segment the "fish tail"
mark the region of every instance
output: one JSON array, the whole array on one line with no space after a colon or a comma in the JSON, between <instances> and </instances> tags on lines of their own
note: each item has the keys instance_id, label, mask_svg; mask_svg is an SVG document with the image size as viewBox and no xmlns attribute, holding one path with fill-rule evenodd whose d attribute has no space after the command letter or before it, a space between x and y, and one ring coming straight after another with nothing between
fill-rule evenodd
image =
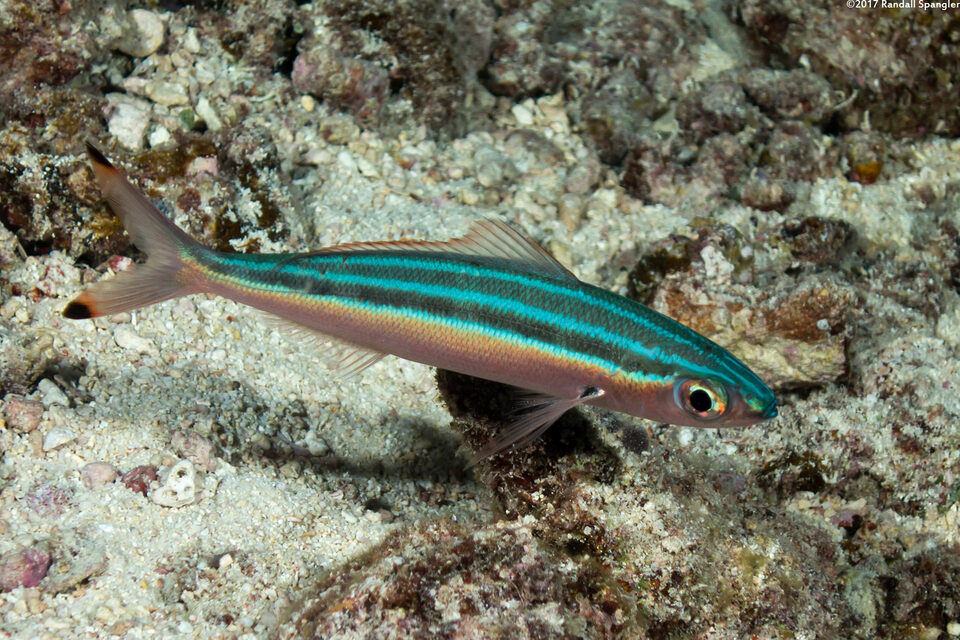
<instances>
[{"instance_id":1,"label":"fish tail","mask_svg":"<svg viewBox=\"0 0 960 640\"><path fill-rule=\"evenodd\" d=\"M202 278L194 270L187 267L183 256L207 250L175 225L115 168L101 152L88 142L86 147L97 180L114 213L119 217L134 244L149 256L146 263L90 286L64 308L63 316L73 319L84 319L124 312L203 290Z\"/></svg>"}]
</instances>

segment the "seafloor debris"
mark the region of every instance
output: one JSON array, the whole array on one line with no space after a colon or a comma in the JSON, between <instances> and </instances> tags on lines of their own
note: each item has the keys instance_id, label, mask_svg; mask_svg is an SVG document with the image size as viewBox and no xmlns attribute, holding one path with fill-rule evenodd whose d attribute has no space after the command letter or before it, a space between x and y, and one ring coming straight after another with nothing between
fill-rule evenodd
<instances>
[{"instance_id":1,"label":"seafloor debris","mask_svg":"<svg viewBox=\"0 0 960 640\"><path fill-rule=\"evenodd\" d=\"M32 431L39 425L44 411L43 404L39 401L28 399L18 394L9 394L4 398L3 407L3 416L7 425L13 429L24 433Z\"/></svg>"},{"instance_id":2,"label":"seafloor debris","mask_svg":"<svg viewBox=\"0 0 960 640\"><path fill-rule=\"evenodd\" d=\"M102 487L115 481L118 474L116 469L111 465L105 462L92 462L85 465L81 470L80 476L82 484L88 489L94 490Z\"/></svg>"},{"instance_id":3,"label":"seafloor debris","mask_svg":"<svg viewBox=\"0 0 960 640\"><path fill-rule=\"evenodd\" d=\"M139 465L121 475L120 479L121 483L131 490L146 496L150 489L151 483L157 480L157 468L152 465Z\"/></svg>"},{"instance_id":4,"label":"seafloor debris","mask_svg":"<svg viewBox=\"0 0 960 640\"><path fill-rule=\"evenodd\" d=\"M960 633L958 398L960 323L957 162L957 23L950 12L848 10L843 5L737 0L720 8L619 0L581 4L539 1L257 3L161 3L141 16L142 50L117 51L129 15L77 0L67 3L12 2L0 29L0 331L0 552L12 589L0 592L0 626L26 638L82 627L100 635L294 635L346 630L369 637L402 623L438 636L525 633L533 637L827 636L928 638ZM477 216L505 216L536 237L584 279L635 296L699 327L749 361L780 386L781 415L761 428L734 431L677 429L586 410L567 416L527 450L495 456L468 472L460 437L475 446L501 427L511 404L505 390L440 373L441 404L428 371L390 361L350 382L323 378L309 352L279 339L222 301L197 298L81 328L60 321L61 304L80 285L141 260L95 186L79 148L87 138L104 146L176 223L220 251L301 251L345 241L453 236ZM143 495L177 456L205 473L200 498L222 477L224 498L165 510L93 473L88 461L109 461L125 470L123 485ZM293 72L324 43L333 54L312 89ZM45 453L42 440L60 426L78 435ZM363 72L355 84L335 71Z\"/></svg>"},{"instance_id":5,"label":"seafloor debris","mask_svg":"<svg viewBox=\"0 0 960 640\"><path fill-rule=\"evenodd\" d=\"M0 592L13 590L18 587L33 587L38 586L47 574L51 561L51 556L46 545L41 543L32 547L16 549L3 554L0 558Z\"/></svg>"},{"instance_id":6,"label":"seafloor debris","mask_svg":"<svg viewBox=\"0 0 960 640\"><path fill-rule=\"evenodd\" d=\"M167 507L179 507L192 504L197 501L199 491L196 471L192 463L187 460L181 460L170 467L162 470L157 481L151 484L149 495L150 499L157 504Z\"/></svg>"}]
</instances>

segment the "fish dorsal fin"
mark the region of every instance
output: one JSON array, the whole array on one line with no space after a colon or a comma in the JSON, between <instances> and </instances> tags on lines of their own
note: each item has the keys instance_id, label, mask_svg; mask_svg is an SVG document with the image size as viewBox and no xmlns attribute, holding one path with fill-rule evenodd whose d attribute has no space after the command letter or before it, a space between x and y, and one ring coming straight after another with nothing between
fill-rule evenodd
<instances>
[{"instance_id":1,"label":"fish dorsal fin","mask_svg":"<svg viewBox=\"0 0 960 640\"><path fill-rule=\"evenodd\" d=\"M296 342L314 345L320 348L321 358L329 369L335 372L344 379L354 376L377 362L388 354L348 342L331 336L307 326L276 315L264 312L263 315L266 322Z\"/></svg>"},{"instance_id":2,"label":"fish dorsal fin","mask_svg":"<svg viewBox=\"0 0 960 640\"><path fill-rule=\"evenodd\" d=\"M561 279L577 279L574 275L546 250L504 222L496 219L485 219L474 222L465 236L445 241L421 241L409 240L378 242L366 242L343 244L292 257L284 262L290 262L306 257L338 252L391 251L450 253L504 259L522 263L542 274Z\"/></svg>"}]
</instances>

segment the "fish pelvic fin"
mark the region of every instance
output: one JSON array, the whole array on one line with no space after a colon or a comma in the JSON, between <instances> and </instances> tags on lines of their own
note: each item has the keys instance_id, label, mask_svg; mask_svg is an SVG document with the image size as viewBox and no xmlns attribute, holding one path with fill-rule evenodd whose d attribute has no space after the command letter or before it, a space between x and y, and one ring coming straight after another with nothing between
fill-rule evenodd
<instances>
[{"instance_id":1,"label":"fish pelvic fin","mask_svg":"<svg viewBox=\"0 0 960 640\"><path fill-rule=\"evenodd\" d=\"M94 284L85 290L64 308L63 316L72 319L84 319L124 312L203 290L201 279L186 267L183 256L191 252L206 251L203 247L160 212L98 149L88 142L87 151L98 182L112 210L120 219L135 245L149 255L146 263Z\"/></svg>"},{"instance_id":2,"label":"fish pelvic fin","mask_svg":"<svg viewBox=\"0 0 960 640\"><path fill-rule=\"evenodd\" d=\"M469 466L473 467L485 458L502 452L512 447L515 450L521 450L538 438L567 411L579 405L596 399L604 395L604 391L596 387L585 386L576 398L560 398L539 394L529 394L518 398L515 415L511 423L499 434L486 443L471 459Z\"/></svg>"}]
</instances>

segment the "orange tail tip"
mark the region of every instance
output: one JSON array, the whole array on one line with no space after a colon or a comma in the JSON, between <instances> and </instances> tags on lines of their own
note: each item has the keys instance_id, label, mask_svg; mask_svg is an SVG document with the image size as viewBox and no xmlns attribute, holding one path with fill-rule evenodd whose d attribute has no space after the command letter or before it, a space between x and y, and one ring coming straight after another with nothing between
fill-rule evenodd
<instances>
[{"instance_id":1,"label":"orange tail tip","mask_svg":"<svg viewBox=\"0 0 960 640\"><path fill-rule=\"evenodd\" d=\"M145 264L92 285L66 306L63 312L64 318L83 319L123 312L202 290L196 278L185 270L182 256L184 252L200 252L206 250L169 220L133 185L110 162L95 146L87 141L86 148L98 182L113 211L119 217L135 245L149 255Z\"/></svg>"}]
</instances>

